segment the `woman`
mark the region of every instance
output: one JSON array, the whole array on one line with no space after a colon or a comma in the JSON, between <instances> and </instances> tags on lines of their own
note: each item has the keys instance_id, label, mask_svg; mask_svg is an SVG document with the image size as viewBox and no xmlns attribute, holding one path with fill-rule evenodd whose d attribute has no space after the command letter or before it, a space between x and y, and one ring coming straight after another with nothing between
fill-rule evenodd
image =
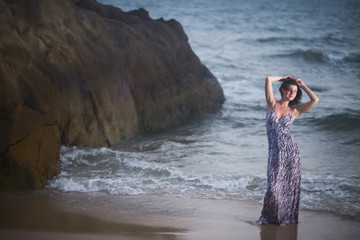
<instances>
[{"instance_id":1,"label":"woman","mask_svg":"<svg viewBox=\"0 0 360 240\"><path fill-rule=\"evenodd\" d=\"M267 76L265 84L265 92L267 104L267 109L266 124L269 147L268 155L267 180L267 190L264 199L264 204L260 219L253 225L270 224L275 224L283 226L292 223L298 223L298 214L300 195L301 169L300 166L300 153L296 142L293 137L289 134L289 129L295 119L300 115L308 111L316 105L319 100L317 96L300 80L289 76L285 77ZM279 90L281 94L281 99L276 102L273 92L272 82L283 81ZM305 91L311 100L304 104L299 104L302 94L301 89Z\"/></svg>"}]
</instances>

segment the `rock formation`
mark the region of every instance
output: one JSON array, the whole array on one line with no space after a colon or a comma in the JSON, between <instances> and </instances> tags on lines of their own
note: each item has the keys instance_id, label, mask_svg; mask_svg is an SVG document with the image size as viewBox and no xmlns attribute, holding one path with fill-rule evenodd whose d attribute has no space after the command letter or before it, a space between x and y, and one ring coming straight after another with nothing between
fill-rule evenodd
<instances>
[{"instance_id":1,"label":"rock formation","mask_svg":"<svg viewBox=\"0 0 360 240\"><path fill-rule=\"evenodd\" d=\"M125 12L117 8L100 4L93 0L0 0L0 189L15 189L40 188L51 178L60 172L59 159L59 150L61 145L85 147L111 146L137 134L156 131L179 125L198 115L216 111L225 100L222 90L216 79L192 51L181 25L176 20L151 19L144 9L129 12Z\"/></svg>"}]
</instances>

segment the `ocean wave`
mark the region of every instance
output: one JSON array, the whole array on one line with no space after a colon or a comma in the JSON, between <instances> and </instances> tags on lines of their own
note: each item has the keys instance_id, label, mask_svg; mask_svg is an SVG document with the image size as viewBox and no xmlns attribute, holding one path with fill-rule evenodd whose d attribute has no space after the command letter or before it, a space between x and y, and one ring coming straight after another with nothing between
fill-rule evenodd
<instances>
[{"instance_id":1,"label":"ocean wave","mask_svg":"<svg viewBox=\"0 0 360 240\"><path fill-rule=\"evenodd\" d=\"M95 149L80 149L73 147L67 148L62 146L61 153L61 161L62 173L49 183L47 187L66 192L71 191L87 192L104 191L113 194L125 194L130 195L142 193L155 194L173 194L177 195L181 192L186 195L209 197L220 197L229 194L238 194L239 192L254 191L264 188L264 179L257 176L245 175L232 175L220 176L216 174L198 174L184 171L182 165L185 164L178 160L168 161L162 161L158 159L162 153L166 155L164 148L159 152L142 152L127 152L119 151L107 148Z\"/></svg>"},{"instance_id":2,"label":"ocean wave","mask_svg":"<svg viewBox=\"0 0 360 240\"><path fill-rule=\"evenodd\" d=\"M360 53L353 53L349 54L342 59L346 62L353 63L360 63Z\"/></svg>"},{"instance_id":3,"label":"ocean wave","mask_svg":"<svg viewBox=\"0 0 360 240\"><path fill-rule=\"evenodd\" d=\"M309 124L320 128L324 130L331 131L340 132L338 131L345 132L355 132L360 130L360 114L356 112L349 113L345 112L341 113L336 113L324 116L320 118L312 118L308 120Z\"/></svg>"},{"instance_id":4,"label":"ocean wave","mask_svg":"<svg viewBox=\"0 0 360 240\"><path fill-rule=\"evenodd\" d=\"M289 51L288 52L281 54L277 54L273 56L276 57L281 57L290 58L299 59L299 58L311 63L328 63L330 60L329 56L320 50L314 49L302 50L304 49L295 49L297 50Z\"/></svg>"},{"instance_id":5,"label":"ocean wave","mask_svg":"<svg viewBox=\"0 0 360 240\"><path fill-rule=\"evenodd\" d=\"M257 41L261 43L269 43L282 42L286 42L288 41L289 43L294 42L301 42L308 41L308 39L299 37L269 37L267 38L259 38L255 41Z\"/></svg>"},{"instance_id":6,"label":"ocean wave","mask_svg":"<svg viewBox=\"0 0 360 240\"><path fill-rule=\"evenodd\" d=\"M178 160L158 161L160 153L140 152L126 152L108 148L90 149L67 148L63 147L61 151L61 161L62 173L57 177L48 183L47 188L65 192L105 192L112 194L132 195L151 194L167 196L221 199L249 200L261 203L266 190L266 175L240 174L229 174L217 172L204 172L194 171L183 167L184 163ZM359 176L338 177L330 175L312 175L308 174L303 176L301 208L313 210L325 210L353 216L360 208L358 201L360 194L360 180ZM197 162L201 165L205 163Z\"/></svg>"},{"instance_id":7,"label":"ocean wave","mask_svg":"<svg viewBox=\"0 0 360 240\"><path fill-rule=\"evenodd\" d=\"M311 210L322 210L344 215L357 218L360 216L360 206L359 202L360 188L359 184L360 180L358 176L338 177L332 175L324 176L318 176L304 175L302 182L302 191L301 208Z\"/></svg>"},{"instance_id":8,"label":"ocean wave","mask_svg":"<svg viewBox=\"0 0 360 240\"><path fill-rule=\"evenodd\" d=\"M360 194L360 188L359 184L360 180L358 176L341 177L337 177L332 175L323 176L305 175L302 181L302 190L306 192L313 193L321 193L325 195L330 195L331 197L344 198L350 198L352 197L357 198Z\"/></svg>"},{"instance_id":9,"label":"ocean wave","mask_svg":"<svg viewBox=\"0 0 360 240\"><path fill-rule=\"evenodd\" d=\"M312 63L329 64L333 65L352 64L360 64L360 53L353 53L337 51L324 51L319 49L315 49L300 49L290 50L280 54L271 55L273 57L288 58L297 59L301 59L307 62Z\"/></svg>"},{"instance_id":10,"label":"ocean wave","mask_svg":"<svg viewBox=\"0 0 360 240\"><path fill-rule=\"evenodd\" d=\"M325 44L335 46L344 45L342 44L350 42L350 40L345 38L346 37L336 37L331 34L329 34L324 36L318 37L313 37L307 38L298 36L286 37L273 37L259 38L255 41L257 41L261 43L272 43L270 44L276 43L280 43L282 44L287 43L291 46L294 42L295 43L314 44Z\"/></svg>"}]
</instances>

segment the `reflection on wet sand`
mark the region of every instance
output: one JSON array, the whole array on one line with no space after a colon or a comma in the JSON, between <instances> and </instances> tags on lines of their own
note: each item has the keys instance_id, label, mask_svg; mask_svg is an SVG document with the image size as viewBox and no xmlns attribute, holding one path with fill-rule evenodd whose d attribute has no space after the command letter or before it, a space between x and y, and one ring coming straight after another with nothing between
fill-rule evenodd
<instances>
[{"instance_id":1,"label":"reflection on wet sand","mask_svg":"<svg viewBox=\"0 0 360 240\"><path fill-rule=\"evenodd\" d=\"M289 224L288 226L282 227L275 225L264 225L260 226L261 230L260 232L261 240L297 240L298 232L298 224Z\"/></svg>"}]
</instances>

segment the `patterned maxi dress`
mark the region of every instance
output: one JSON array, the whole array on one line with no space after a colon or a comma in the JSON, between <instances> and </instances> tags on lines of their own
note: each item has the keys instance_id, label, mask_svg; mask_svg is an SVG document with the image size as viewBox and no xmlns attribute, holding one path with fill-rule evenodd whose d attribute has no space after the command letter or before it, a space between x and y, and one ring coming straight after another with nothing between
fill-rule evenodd
<instances>
[{"instance_id":1,"label":"patterned maxi dress","mask_svg":"<svg viewBox=\"0 0 360 240\"><path fill-rule=\"evenodd\" d=\"M267 190L265 194L263 208L260 218L264 224L283 224L298 223L298 213L300 197L301 175L300 154L297 143L289 131L293 121L291 113L279 120L274 111L275 106L269 113L266 120L266 126L269 146L268 151L267 184Z\"/></svg>"}]
</instances>

